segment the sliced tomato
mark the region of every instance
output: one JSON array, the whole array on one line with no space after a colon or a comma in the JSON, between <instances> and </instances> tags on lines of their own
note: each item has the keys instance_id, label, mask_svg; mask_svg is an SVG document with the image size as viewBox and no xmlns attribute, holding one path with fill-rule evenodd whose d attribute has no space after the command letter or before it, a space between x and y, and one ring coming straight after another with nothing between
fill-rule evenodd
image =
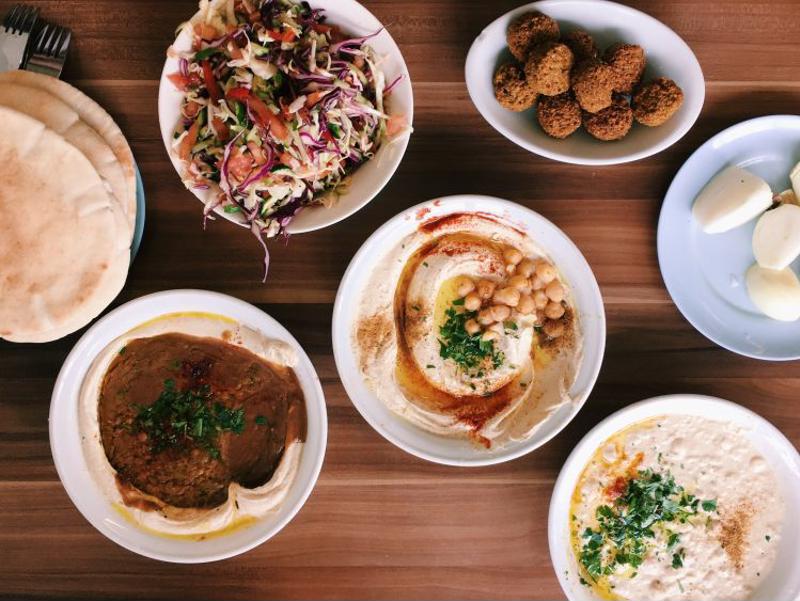
<instances>
[{"instance_id":1,"label":"sliced tomato","mask_svg":"<svg viewBox=\"0 0 800 601\"><path fill-rule=\"evenodd\" d=\"M190 79L186 76L179 72L178 72L167 75L168 78L178 90L182 91L186 91L190 83Z\"/></svg>"},{"instance_id":2,"label":"sliced tomato","mask_svg":"<svg viewBox=\"0 0 800 601\"><path fill-rule=\"evenodd\" d=\"M229 90L226 94L227 98L241 102L246 103L250 97L251 93L249 89L241 87L234 87Z\"/></svg>"},{"instance_id":3,"label":"sliced tomato","mask_svg":"<svg viewBox=\"0 0 800 601\"><path fill-rule=\"evenodd\" d=\"M222 94L220 90L219 85L214 76L213 69L209 60L204 60L201 64L203 72L205 85L210 97L212 101L216 104L221 97L222 99Z\"/></svg>"},{"instance_id":4,"label":"sliced tomato","mask_svg":"<svg viewBox=\"0 0 800 601\"><path fill-rule=\"evenodd\" d=\"M332 135L328 129L327 128L322 130L321 134L323 138L324 139L328 142L334 144L334 147L337 143L336 140Z\"/></svg>"},{"instance_id":5,"label":"sliced tomato","mask_svg":"<svg viewBox=\"0 0 800 601\"><path fill-rule=\"evenodd\" d=\"M186 104L183 108L183 114L188 118L192 118L196 117L202 107L202 105L196 102L191 101L186 103Z\"/></svg>"},{"instance_id":6,"label":"sliced tomato","mask_svg":"<svg viewBox=\"0 0 800 601\"><path fill-rule=\"evenodd\" d=\"M249 149L252 156L257 165L264 165L267 161L267 157L262 147L260 147L254 142L251 141L247 143L247 148Z\"/></svg>"},{"instance_id":7,"label":"sliced tomato","mask_svg":"<svg viewBox=\"0 0 800 601\"><path fill-rule=\"evenodd\" d=\"M289 154L285 152L284 152L279 155L280 162L285 165L291 167L292 165L293 157Z\"/></svg>"},{"instance_id":8,"label":"sliced tomato","mask_svg":"<svg viewBox=\"0 0 800 601\"><path fill-rule=\"evenodd\" d=\"M404 115L393 115L388 118L386 127L388 136L392 137L402 132L406 128L407 124L406 119Z\"/></svg>"},{"instance_id":9,"label":"sliced tomato","mask_svg":"<svg viewBox=\"0 0 800 601\"><path fill-rule=\"evenodd\" d=\"M325 96L325 92L317 91L308 94L307 98L305 102L305 107L310 108L316 104Z\"/></svg>"},{"instance_id":10,"label":"sliced tomato","mask_svg":"<svg viewBox=\"0 0 800 601\"><path fill-rule=\"evenodd\" d=\"M206 41L212 41L221 36L217 29L213 25L206 23L196 23L194 26L194 31L197 36Z\"/></svg>"},{"instance_id":11,"label":"sliced tomato","mask_svg":"<svg viewBox=\"0 0 800 601\"><path fill-rule=\"evenodd\" d=\"M217 137L221 142L227 142L230 137L230 132L228 126L221 119L217 117L213 117L211 122L211 126Z\"/></svg>"},{"instance_id":12,"label":"sliced tomato","mask_svg":"<svg viewBox=\"0 0 800 601\"><path fill-rule=\"evenodd\" d=\"M231 156L228 161L228 169L230 174L238 181L244 181L251 172L253 168L253 163L252 159L241 151L241 147L237 147Z\"/></svg>"},{"instance_id":13,"label":"sliced tomato","mask_svg":"<svg viewBox=\"0 0 800 601\"><path fill-rule=\"evenodd\" d=\"M200 120L196 119L192 124L186 135L182 140L179 146L179 155L182 160L188 160L191 154L191 149L197 142L200 126Z\"/></svg>"},{"instance_id":14,"label":"sliced tomato","mask_svg":"<svg viewBox=\"0 0 800 601\"><path fill-rule=\"evenodd\" d=\"M270 29L266 30L267 35L274 40L288 43L294 41L296 38L296 34L294 30L288 27L285 31Z\"/></svg>"}]
</instances>

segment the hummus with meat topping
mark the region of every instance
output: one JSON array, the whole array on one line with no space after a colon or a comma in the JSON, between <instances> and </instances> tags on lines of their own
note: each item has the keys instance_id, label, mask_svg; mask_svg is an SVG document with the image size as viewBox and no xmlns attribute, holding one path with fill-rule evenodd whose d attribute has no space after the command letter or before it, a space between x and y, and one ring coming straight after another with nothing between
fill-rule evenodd
<instances>
[{"instance_id":1,"label":"hummus with meat topping","mask_svg":"<svg viewBox=\"0 0 800 601\"><path fill-rule=\"evenodd\" d=\"M572 497L570 512L571 545L584 583L605 599L660 600L747 599L771 570L777 554L785 510L775 473L736 425L695 416L673 415L654 418L617 432L598 449L581 474Z\"/></svg>"},{"instance_id":2,"label":"hummus with meat topping","mask_svg":"<svg viewBox=\"0 0 800 601\"><path fill-rule=\"evenodd\" d=\"M389 251L366 285L352 337L364 381L390 410L421 428L442 436L468 437L488 448L529 438L544 419L560 406L571 401L569 392L582 359L580 326L568 284L531 237L497 217L478 213L461 213L430 220Z\"/></svg>"},{"instance_id":3,"label":"hummus with meat topping","mask_svg":"<svg viewBox=\"0 0 800 601\"><path fill-rule=\"evenodd\" d=\"M110 343L93 362L81 387L79 413L83 452L94 480L122 515L144 529L159 534L201 538L212 533L223 533L247 524L277 509L286 497L298 471L306 432L305 398L292 368L297 359L294 349L223 316L197 313L168 314L139 326Z\"/></svg>"}]
</instances>

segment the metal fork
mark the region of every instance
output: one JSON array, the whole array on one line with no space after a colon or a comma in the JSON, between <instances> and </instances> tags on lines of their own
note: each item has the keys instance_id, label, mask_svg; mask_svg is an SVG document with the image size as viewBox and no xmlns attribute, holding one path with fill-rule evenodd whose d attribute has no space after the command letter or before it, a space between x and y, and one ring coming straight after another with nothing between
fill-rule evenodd
<instances>
[{"instance_id":1,"label":"metal fork","mask_svg":"<svg viewBox=\"0 0 800 601\"><path fill-rule=\"evenodd\" d=\"M0 72L19 69L24 63L26 49L30 35L38 19L39 9L27 5L15 4L4 18L0 32Z\"/></svg>"},{"instance_id":2,"label":"metal fork","mask_svg":"<svg viewBox=\"0 0 800 601\"><path fill-rule=\"evenodd\" d=\"M31 54L23 68L28 70L59 78L65 63L71 38L71 31L67 28L47 23L38 33L33 44Z\"/></svg>"}]
</instances>

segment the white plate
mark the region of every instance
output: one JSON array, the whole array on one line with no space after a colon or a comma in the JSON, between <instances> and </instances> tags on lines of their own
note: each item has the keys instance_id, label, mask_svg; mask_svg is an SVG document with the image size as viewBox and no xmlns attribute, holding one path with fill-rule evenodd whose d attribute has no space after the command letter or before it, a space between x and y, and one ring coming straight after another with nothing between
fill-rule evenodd
<instances>
[{"instance_id":1,"label":"white plate","mask_svg":"<svg viewBox=\"0 0 800 601\"><path fill-rule=\"evenodd\" d=\"M752 234L757 220L725 233L713 235L705 234L692 218L691 208L698 193L717 172L729 165L738 165L764 178L777 193L790 187L789 171L800 159L800 115L777 115L757 118L737 124L717 134L696 150L677 173L663 202L658 227L658 256L663 279L672 298L681 312L694 327L712 341L734 352L759 359L788 360L800 358L800 322L789 323L772 320L758 311L749 299L744 281L744 273L755 261L752 250ZM800 260L791 265L798 272Z\"/></svg>"},{"instance_id":2,"label":"white plate","mask_svg":"<svg viewBox=\"0 0 800 601\"><path fill-rule=\"evenodd\" d=\"M250 304L219 293L195 290L173 290L153 294L131 301L117 308L95 324L83 335L65 360L56 382L52 396L49 423L51 451L58 474L71 500L88 521L103 534L116 543L136 553L159 560L181 563L198 563L224 559L244 552L262 543L276 534L294 517L310 495L322 466L327 440L327 416L324 398L318 377L307 355L288 331L272 318ZM198 541L160 537L140 529L121 517L99 490L87 469L82 450L78 421L78 401L81 384L93 360L114 339L142 323L164 314L193 311L221 314L259 331L268 337L286 342L296 350L299 360L295 370L305 397L307 412L307 434L297 475L286 500L276 512L250 526L225 535Z\"/></svg>"},{"instance_id":3,"label":"white plate","mask_svg":"<svg viewBox=\"0 0 800 601\"><path fill-rule=\"evenodd\" d=\"M739 426L758 452L762 454L775 471L786 503L787 513L775 567L750 598L767 601L796 599L800 593L800 556L797 552L797 542L800 538L800 522L796 518L796 508L800 506L800 457L791 442L776 428L762 417L747 409L731 402L707 396L691 395L669 395L642 401L627 407L609 416L590 431L573 450L564 465L556 482L550 504L548 523L548 536L551 559L560 583L570 601L593 601L597 599L586 586L580 584L578 568L569 540L569 512L571 496L580 475L597 448L610 437L626 427L653 417L665 415L693 415L713 420L729 422Z\"/></svg>"},{"instance_id":4,"label":"white plate","mask_svg":"<svg viewBox=\"0 0 800 601\"><path fill-rule=\"evenodd\" d=\"M574 243L556 226L535 212L511 202L486 196L462 195L433 200L408 209L386 222L363 245L352 260L342 280L337 294L332 321L333 348L337 368L344 387L356 408L372 427L393 444L418 457L442 464L461 466L478 466L505 462L530 452L547 442L566 426L583 406L597 379L605 347L605 315L600 291L590 267ZM367 387L361 377L351 339L362 292L375 268L384 258L383 253L418 228L422 221L453 213L478 211L499 217L524 230L549 256L571 285L584 337L584 355L582 364L570 392L574 402L561 407L546 419L532 437L525 441L490 450L481 448L469 441L438 436L421 429L394 414Z\"/></svg>"},{"instance_id":5,"label":"white plate","mask_svg":"<svg viewBox=\"0 0 800 601\"><path fill-rule=\"evenodd\" d=\"M519 7L501 16L484 29L472 45L466 61L466 81L472 101L486 120L500 133L523 148L542 156L567 163L594 165L616 164L640 159L662 151L676 142L691 128L701 111L706 93L701 67L689 46L672 30L654 18L630 7L601 0L544 0ZM645 50L648 62L645 79L662 76L672 79L684 90L684 103L677 113L663 126L652 128L636 124L624 139L612 142L598 141L582 130L561 141L546 135L538 125L534 109L518 113L503 108L495 98L492 78L498 66L512 58L507 49L506 30L516 16L536 9L555 19L563 32L581 28L587 31L594 37L602 52L611 43L622 42L641 45Z\"/></svg>"},{"instance_id":6,"label":"white plate","mask_svg":"<svg viewBox=\"0 0 800 601\"><path fill-rule=\"evenodd\" d=\"M379 35L369 39L367 43L383 58L382 68L386 77L387 85L402 74L403 78L393 89L386 106L387 114L405 116L410 126L413 122L413 101L412 86L407 67L399 48L387 30L365 7L353 0L315 0L311 2L313 8L322 8L329 24L337 25L346 33L355 36L367 35L382 29ZM336 204L329 208L320 206L304 208L290 223L286 229L289 234L296 234L317 230L339 222L359 210L378 194L391 178L403 158L409 141L409 134L388 144L383 144L374 158L360 166L353 176L348 192L340 197ZM159 87L158 110L161 135L171 161L179 175L182 170L180 161L171 150L172 135L180 117L180 109L183 96L166 77L179 70L178 59L167 58L162 73ZM191 36L182 30L173 45L178 51L188 51L191 47ZM217 208L215 214L243 226L242 216L236 213L227 213ZM205 203L207 192L191 189L192 194Z\"/></svg>"}]
</instances>

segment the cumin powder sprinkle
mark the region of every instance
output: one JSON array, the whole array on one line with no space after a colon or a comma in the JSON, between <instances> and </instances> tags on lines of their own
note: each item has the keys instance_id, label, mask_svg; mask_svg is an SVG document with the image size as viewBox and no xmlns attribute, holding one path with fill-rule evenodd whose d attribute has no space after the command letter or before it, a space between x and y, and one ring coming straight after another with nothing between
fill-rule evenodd
<instances>
[{"instance_id":1,"label":"cumin powder sprinkle","mask_svg":"<svg viewBox=\"0 0 800 601\"><path fill-rule=\"evenodd\" d=\"M753 511L752 506L748 503L741 503L734 511L731 515L723 520L721 526L721 532L719 538L721 545L735 566L737 570L741 570L744 566L744 557L747 544L747 538L750 528Z\"/></svg>"}]
</instances>

